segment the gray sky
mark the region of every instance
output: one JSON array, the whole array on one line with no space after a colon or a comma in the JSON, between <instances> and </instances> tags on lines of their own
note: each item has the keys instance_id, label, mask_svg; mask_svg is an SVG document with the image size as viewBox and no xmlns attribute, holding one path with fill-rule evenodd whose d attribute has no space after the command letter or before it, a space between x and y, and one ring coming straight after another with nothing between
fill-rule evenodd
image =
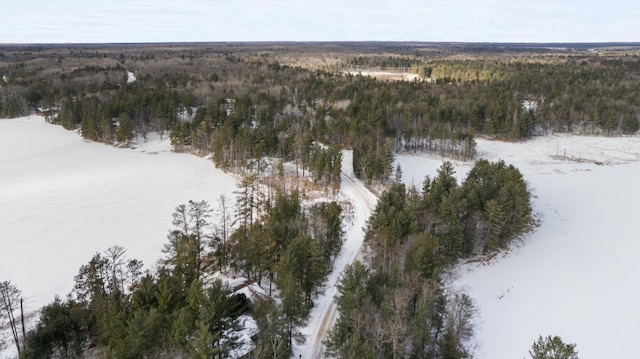
<instances>
[{"instance_id":1,"label":"gray sky","mask_svg":"<svg viewBox=\"0 0 640 359\"><path fill-rule=\"evenodd\" d=\"M359 41L364 40L399 41L521 42L640 42L640 3L636 0L545 0L531 1L509 0L398 0L390 1L368 0L321 0L317 1L299 0L171 0L13 0L4 5L0 20L0 43L81 43L211 41Z\"/></svg>"}]
</instances>

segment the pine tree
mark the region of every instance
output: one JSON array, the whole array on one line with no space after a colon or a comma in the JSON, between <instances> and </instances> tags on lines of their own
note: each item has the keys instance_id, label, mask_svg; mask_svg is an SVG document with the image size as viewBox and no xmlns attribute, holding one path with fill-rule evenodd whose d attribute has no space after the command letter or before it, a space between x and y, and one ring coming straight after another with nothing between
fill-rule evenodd
<instances>
[{"instance_id":1,"label":"pine tree","mask_svg":"<svg viewBox=\"0 0 640 359\"><path fill-rule=\"evenodd\" d=\"M290 358L291 354L291 349L288 343L288 334L286 322L281 309L274 301L264 301L257 306L254 316L259 329L258 339L253 354L256 358L286 359Z\"/></svg>"},{"instance_id":2,"label":"pine tree","mask_svg":"<svg viewBox=\"0 0 640 359\"><path fill-rule=\"evenodd\" d=\"M314 240L318 242L323 247L324 255L324 259L326 263L332 263L334 259L338 254L342 245L344 232L342 228L342 208L336 201L324 202L312 206L309 212L310 232Z\"/></svg>"},{"instance_id":3,"label":"pine tree","mask_svg":"<svg viewBox=\"0 0 640 359\"><path fill-rule=\"evenodd\" d=\"M558 336L549 336L545 337L539 336L538 340L534 342L530 351L529 352L532 358L533 359L578 359L578 354L575 350L576 344L570 344L564 343L562 339Z\"/></svg>"},{"instance_id":4,"label":"pine tree","mask_svg":"<svg viewBox=\"0 0 640 359\"><path fill-rule=\"evenodd\" d=\"M280 279L293 280L296 287L302 291L304 296L303 304L309 308L313 306L312 297L313 295L321 292L320 285L324 282L329 270L328 266L323 257L323 251L321 247L317 242L306 235L301 234L293 240L284 253L277 267L277 273L276 284L280 287L290 283L283 283Z\"/></svg>"},{"instance_id":5,"label":"pine tree","mask_svg":"<svg viewBox=\"0 0 640 359\"><path fill-rule=\"evenodd\" d=\"M160 262L171 269L173 274L181 278L184 289L188 288L193 280L200 279L203 273L210 264L205 260L207 256L205 249L209 247L212 239L213 230L209 221L212 211L206 201L195 202L189 201L188 206L184 205L179 205L173 214L173 223L176 228L169 232L168 238L169 242L164 246L163 251L168 256Z\"/></svg>"},{"instance_id":6,"label":"pine tree","mask_svg":"<svg viewBox=\"0 0 640 359\"><path fill-rule=\"evenodd\" d=\"M450 161L444 161L437 172L437 176L431 181L428 193L430 201L433 205L438 206L442 201L444 196L450 192L456 190L458 187L456 178L454 177L455 171Z\"/></svg>"},{"instance_id":7,"label":"pine tree","mask_svg":"<svg viewBox=\"0 0 640 359\"><path fill-rule=\"evenodd\" d=\"M445 255L451 259L455 259L461 257L467 252L465 246L463 234L463 221L466 211L466 201L459 196L459 191L447 192L442 195L438 212L441 220L441 224L437 230L438 237L440 238L440 249Z\"/></svg>"},{"instance_id":8,"label":"pine tree","mask_svg":"<svg viewBox=\"0 0 640 359\"><path fill-rule=\"evenodd\" d=\"M329 182L331 185L334 193L339 189L341 181L342 169L342 161L343 159L341 147L335 144L329 147L328 152L330 165L328 170L329 174Z\"/></svg>"},{"instance_id":9,"label":"pine tree","mask_svg":"<svg viewBox=\"0 0 640 359\"><path fill-rule=\"evenodd\" d=\"M334 326L329 332L328 336L325 342L328 354L333 357L356 358L374 358L375 356L367 344L368 340L366 333L367 329L366 326L371 324L364 321L365 309L365 304L369 295L367 287L371 274L364 264L356 260L352 265L347 266L337 286L338 292L336 301L340 314Z\"/></svg>"},{"instance_id":10,"label":"pine tree","mask_svg":"<svg viewBox=\"0 0 640 359\"><path fill-rule=\"evenodd\" d=\"M301 231L305 223L298 191L296 190L289 193L277 193L275 202L268 212L268 217L266 223L268 230L276 241L278 256L287 248L292 241Z\"/></svg>"},{"instance_id":11,"label":"pine tree","mask_svg":"<svg viewBox=\"0 0 640 359\"><path fill-rule=\"evenodd\" d=\"M408 204L405 186L403 183L394 183L380 196L376 208L369 219L365 239L368 244L373 250L372 267L384 273L388 273L393 267L398 258L397 254L400 246L404 243L412 227L412 222L410 214L408 212Z\"/></svg>"},{"instance_id":12,"label":"pine tree","mask_svg":"<svg viewBox=\"0 0 640 359\"><path fill-rule=\"evenodd\" d=\"M526 231L531 221L532 209L530 203L530 194L522 175L516 168L501 161L493 163L486 160L478 160L470 171L461 188L463 195L467 200L469 225L467 227L465 236L470 239L475 240L475 249L481 251L488 251L503 248L512 240Z\"/></svg>"},{"instance_id":13,"label":"pine tree","mask_svg":"<svg viewBox=\"0 0 640 359\"><path fill-rule=\"evenodd\" d=\"M133 130L133 126L132 121L130 117L126 112L120 115L118 122L118 126L116 132L116 142L126 145L134 137Z\"/></svg>"},{"instance_id":14,"label":"pine tree","mask_svg":"<svg viewBox=\"0 0 640 359\"><path fill-rule=\"evenodd\" d=\"M223 271L227 268L229 255L229 246L228 242L230 233L232 229L230 209L226 195L220 195L219 200L218 215L219 221L216 227L217 239L214 244L216 246L215 250L218 258L219 269Z\"/></svg>"},{"instance_id":15,"label":"pine tree","mask_svg":"<svg viewBox=\"0 0 640 359\"><path fill-rule=\"evenodd\" d=\"M43 307L40 313L39 324L31 331L30 331L25 339L25 347L20 357L36 359L50 357L73 358L77 358L81 357L83 349L87 340L88 334L83 322L82 311L74 301L62 302L60 298L56 296L53 302Z\"/></svg>"},{"instance_id":16,"label":"pine tree","mask_svg":"<svg viewBox=\"0 0 640 359\"><path fill-rule=\"evenodd\" d=\"M397 164L396 169L395 167L394 181L397 182L402 182L402 169L400 165L401 164Z\"/></svg>"},{"instance_id":17,"label":"pine tree","mask_svg":"<svg viewBox=\"0 0 640 359\"><path fill-rule=\"evenodd\" d=\"M277 284L280 291L280 296L281 302L279 306L282 314L282 318L286 329L286 335L285 340L288 350L290 351L294 343L301 344L305 342L305 337L299 332L298 328L304 325L307 321L310 310L309 306L305 304L306 296L295 277L292 273L285 271L278 273L277 279Z\"/></svg>"},{"instance_id":18,"label":"pine tree","mask_svg":"<svg viewBox=\"0 0 640 359\"><path fill-rule=\"evenodd\" d=\"M417 271L425 278L429 278L438 277L437 269L440 264L438 253L439 244L437 238L429 232L424 232L412 235L409 240L413 243L407 255L407 259L405 265L406 271Z\"/></svg>"},{"instance_id":19,"label":"pine tree","mask_svg":"<svg viewBox=\"0 0 640 359\"><path fill-rule=\"evenodd\" d=\"M239 189L235 192L236 198L236 223L243 227L248 234L248 229L260 215L261 199L258 189L258 179L256 175L248 175L243 178L239 185Z\"/></svg>"},{"instance_id":20,"label":"pine tree","mask_svg":"<svg viewBox=\"0 0 640 359\"><path fill-rule=\"evenodd\" d=\"M227 357L228 353L238 345L238 337L236 333L238 329L237 317L240 313L235 312L238 308L233 304L234 299L228 296L227 291L218 279L205 288L200 281L195 281L189 291L188 301L189 307L193 311L195 320L192 327L194 331L187 334L188 341L187 345L189 353L195 358Z\"/></svg>"},{"instance_id":21,"label":"pine tree","mask_svg":"<svg viewBox=\"0 0 640 359\"><path fill-rule=\"evenodd\" d=\"M492 251L501 248L504 243L502 242L503 234L503 229L506 223L506 214L500 203L496 199L491 199L485 203L485 212L487 225L485 246L484 247L484 251Z\"/></svg>"}]
</instances>

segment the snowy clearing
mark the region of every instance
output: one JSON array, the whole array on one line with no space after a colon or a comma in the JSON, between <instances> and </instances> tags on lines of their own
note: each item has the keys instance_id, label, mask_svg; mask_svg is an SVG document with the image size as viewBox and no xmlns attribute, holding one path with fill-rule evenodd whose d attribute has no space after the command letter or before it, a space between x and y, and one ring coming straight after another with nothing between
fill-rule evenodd
<instances>
[{"instance_id":1,"label":"snowy clearing","mask_svg":"<svg viewBox=\"0 0 640 359\"><path fill-rule=\"evenodd\" d=\"M37 310L54 299L56 294L63 298L72 290L73 280L81 265L86 264L96 252L101 252L114 245L119 245L127 249L126 257L141 259L145 264L145 268L152 269L161 257L168 230L172 228L172 214L176 206L192 200L207 200L215 210L219 195L226 194L229 200L233 200L232 192L236 189L236 179L216 168L211 161L187 154L171 153L169 139L152 138L146 143L138 143L136 149L118 148L103 144L85 141L76 133L55 125L46 124L42 117L31 116L27 118L0 121L0 236L0 281L9 280L23 291L27 311Z\"/></svg>"},{"instance_id":2,"label":"snowy clearing","mask_svg":"<svg viewBox=\"0 0 640 359\"><path fill-rule=\"evenodd\" d=\"M640 271L640 263L636 258L640 248L637 238L637 207L640 202L637 180L640 176L640 137L611 138L553 135L516 144L478 139L478 157L494 160L502 159L520 169L532 189L534 210L542 215L541 227L509 252L499 254L490 265L474 263L464 264L459 269L457 285L467 289L477 302L480 312L477 329L478 358L529 358L528 350L539 335L559 335L567 342L576 344L581 358L628 357L637 350L635 341L640 335L640 310L637 305L640 300L640 285L635 278ZM403 155L398 157L405 183L420 185L426 174L433 176L443 160L434 157ZM471 169L472 163L454 162L459 179Z\"/></svg>"}]
</instances>

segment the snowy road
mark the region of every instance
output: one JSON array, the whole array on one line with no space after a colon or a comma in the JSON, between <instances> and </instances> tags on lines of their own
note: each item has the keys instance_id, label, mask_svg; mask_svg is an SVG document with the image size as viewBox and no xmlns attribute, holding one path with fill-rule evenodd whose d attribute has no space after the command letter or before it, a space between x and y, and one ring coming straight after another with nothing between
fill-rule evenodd
<instances>
[{"instance_id":1,"label":"snowy road","mask_svg":"<svg viewBox=\"0 0 640 359\"><path fill-rule=\"evenodd\" d=\"M361 253L365 232L366 222L375 208L377 201L377 197L367 189L362 182L358 180L352 174L352 151L344 151L341 188L342 195L348 198L353 206L353 224L346 230L345 239L341 252L335 261L333 270L327 279L325 293L316 300L316 306L312 309L309 324L300 331L306 336L306 343L301 346L294 348L294 358L322 358L324 353L324 346L322 342L337 318L337 307L333 300L337 292L336 286L346 266L352 263Z\"/></svg>"}]
</instances>

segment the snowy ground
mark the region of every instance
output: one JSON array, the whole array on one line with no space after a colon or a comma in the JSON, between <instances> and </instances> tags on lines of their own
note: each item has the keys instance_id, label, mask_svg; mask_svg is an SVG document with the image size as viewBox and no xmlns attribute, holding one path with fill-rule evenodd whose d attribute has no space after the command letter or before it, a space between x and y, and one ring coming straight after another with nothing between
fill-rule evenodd
<instances>
[{"instance_id":1,"label":"snowy ground","mask_svg":"<svg viewBox=\"0 0 640 359\"><path fill-rule=\"evenodd\" d=\"M216 209L220 193L232 200L236 182L235 178L215 168L211 161L187 154L171 153L168 139L150 138L148 143L139 143L136 149L118 148L98 143L84 141L78 134L44 122L42 117L34 117L0 121L0 264L0 281L9 280L21 289L26 301L26 310L35 310L52 301L56 294L64 298L73 287L73 279L81 265L86 264L94 254L115 245L127 248L127 257L141 259L149 270L162 255L161 248L165 243L175 207L190 200L206 200ZM0 351L0 358L8 356Z\"/></svg>"},{"instance_id":2,"label":"snowy ground","mask_svg":"<svg viewBox=\"0 0 640 359\"><path fill-rule=\"evenodd\" d=\"M311 313L308 325L300 330L306 337L305 344L294 348L294 359L299 357L313 359L323 357L324 349L322 342L337 318L337 308L333 300L337 293L336 285L340 279L344 269L356 259L361 253L364 237L366 222L376 206L377 199L364 185L361 181L354 178L352 167L353 155L352 151L344 151L343 156L341 184L341 195L353 203L353 211L350 215L350 220L345 222L345 241L339 255L335 261L333 269L327 279L325 293L315 300L316 304Z\"/></svg>"},{"instance_id":3,"label":"snowy ground","mask_svg":"<svg viewBox=\"0 0 640 359\"><path fill-rule=\"evenodd\" d=\"M132 83L136 81L137 79L134 73L129 71L126 71L127 75L127 83Z\"/></svg>"},{"instance_id":4,"label":"snowy ground","mask_svg":"<svg viewBox=\"0 0 640 359\"><path fill-rule=\"evenodd\" d=\"M640 285L635 278L640 271L640 262L635 258L640 246L636 233L637 208L640 198L635 179L640 178L640 137L608 138L548 136L521 143L507 143L478 140L479 157L494 160L500 158L517 166L524 174L534 193L533 208L541 214L542 226L509 253L499 255L491 265L466 264L461 267L458 285L466 287L480 308L477 358L528 358L528 350L538 335L559 335L568 342L576 343L582 358L631 357L635 350L634 338L640 337L640 308ZM94 254L116 244L127 248L129 258L139 258L151 269L160 257L175 206L190 200L208 200L215 208L219 194L231 195L235 188L234 178L214 168L210 161L186 154L170 153L168 140L154 138L132 151L84 141L75 133L47 124L39 116L26 119L0 120L0 280L10 280L23 291L29 309L36 309L52 300L55 293L64 296L71 290L74 275ZM350 199L354 202L347 230L345 247L336 261L336 270L331 274L325 295L318 299L308 327L301 329L308 336L306 345L295 348L295 357L314 358L322 352L321 339L335 319L334 286L344 266L357 257L362 244L363 228L375 204L375 197L356 180L350 178L350 152L345 152L340 200ZM398 158L405 182L420 186L426 174L434 175L442 159L425 156L402 155ZM473 164L467 162L454 162L459 178L464 177ZM6 357L10 351L0 353L0 358Z\"/></svg>"},{"instance_id":5,"label":"snowy ground","mask_svg":"<svg viewBox=\"0 0 640 359\"><path fill-rule=\"evenodd\" d=\"M466 288L477 302L480 310L477 335L477 358L525 358L534 340L540 335L559 335L567 342L576 343L581 358L613 358L631 357L637 350L636 340L640 335L640 283L637 279L640 267L637 255L640 249L637 232L638 208L640 201L637 180L640 176L640 137L613 138L593 137L548 136L521 143L508 143L478 140L479 157L496 160L501 158L519 168L532 189L534 210L542 215L541 227L508 253L499 255L491 265L464 264L459 271L458 285ZM442 161L433 157L404 155L399 157L405 183L420 185L426 174L434 176ZM472 164L457 162L455 166L460 177L464 177Z\"/></svg>"}]
</instances>

